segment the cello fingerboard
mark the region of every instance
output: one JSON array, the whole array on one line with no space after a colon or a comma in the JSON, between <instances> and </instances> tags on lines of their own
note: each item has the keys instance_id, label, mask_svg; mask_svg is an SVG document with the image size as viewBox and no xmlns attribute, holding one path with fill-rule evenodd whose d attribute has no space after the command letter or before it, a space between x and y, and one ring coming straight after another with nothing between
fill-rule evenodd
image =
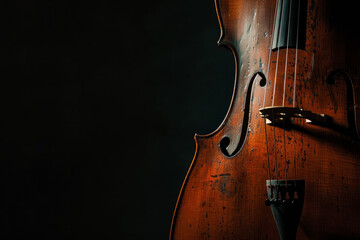
<instances>
[{"instance_id":1,"label":"cello fingerboard","mask_svg":"<svg viewBox=\"0 0 360 240\"><path fill-rule=\"evenodd\" d=\"M278 0L276 19L274 32L273 39L273 45L272 47L273 51L282 48L290 48L305 49L306 30L307 0Z\"/></svg>"}]
</instances>

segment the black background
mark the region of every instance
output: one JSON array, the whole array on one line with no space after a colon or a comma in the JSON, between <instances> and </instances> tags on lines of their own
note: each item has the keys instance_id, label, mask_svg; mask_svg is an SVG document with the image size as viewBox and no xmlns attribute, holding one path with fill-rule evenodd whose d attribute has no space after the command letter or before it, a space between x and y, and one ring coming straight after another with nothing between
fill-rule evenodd
<instances>
[{"instance_id":1,"label":"black background","mask_svg":"<svg viewBox=\"0 0 360 240\"><path fill-rule=\"evenodd\" d=\"M0 191L1 195L0 222L0 238L6 239L30 238L45 239L167 239L177 196L195 150L194 133L206 134L216 130L225 116L231 99L234 73L233 54L216 44L220 34L214 4L212 0L182 1L169 0L132 2L89 1L85 2L65 0L40 1L34 0L0 1L0 66L1 132Z\"/></svg>"}]
</instances>

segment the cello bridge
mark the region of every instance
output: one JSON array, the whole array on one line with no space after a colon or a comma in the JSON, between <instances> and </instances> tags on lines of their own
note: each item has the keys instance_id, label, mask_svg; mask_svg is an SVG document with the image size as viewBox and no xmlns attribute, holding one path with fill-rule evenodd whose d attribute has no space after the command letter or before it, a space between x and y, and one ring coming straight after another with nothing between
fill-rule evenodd
<instances>
[{"instance_id":1,"label":"cello bridge","mask_svg":"<svg viewBox=\"0 0 360 240\"><path fill-rule=\"evenodd\" d=\"M324 125L328 123L331 119L330 117L324 114L316 114L310 111L298 108L290 107L267 107L259 109L261 117L266 118L266 124L271 125L287 124L291 124L293 119L296 118L301 118L306 119L306 123L310 124L319 125Z\"/></svg>"}]
</instances>

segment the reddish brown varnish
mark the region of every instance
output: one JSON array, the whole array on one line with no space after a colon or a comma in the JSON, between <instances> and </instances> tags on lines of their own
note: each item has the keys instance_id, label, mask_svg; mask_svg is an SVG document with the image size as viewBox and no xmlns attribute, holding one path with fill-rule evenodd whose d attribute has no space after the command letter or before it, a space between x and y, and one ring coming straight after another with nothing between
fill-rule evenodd
<instances>
[{"instance_id":1,"label":"reddish brown varnish","mask_svg":"<svg viewBox=\"0 0 360 240\"><path fill-rule=\"evenodd\" d=\"M235 85L232 101L227 116L219 128L209 135L195 135L196 152L180 193L174 214L171 229L170 240L215 239L279 239L278 231L270 209L264 203L266 196L265 180L269 179L265 135L265 120L259 116L259 109L263 107L265 88L267 88L265 106L271 106L274 97L274 106L282 106L284 90L285 92L285 106L292 107L292 101L295 70L295 49L288 49L288 62L286 63L286 49L279 50L279 58L277 62L277 52L272 52L270 63L269 58L276 4L276 0L214 0L222 33L218 44L227 46L234 53L236 68ZM296 129L287 130L269 125L266 126L271 178L276 179L275 166L274 141L276 145L278 179L294 179L296 164L296 179L305 179L305 198L297 233L297 239L360 239L360 143L357 137L357 129L360 124L357 108L360 103L360 60L359 39L352 36L345 24L354 25L354 30L358 32L358 22L348 22L335 16L347 16L347 14L336 14L336 8L333 1L323 0L309 0L307 6L306 35L306 50L298 50L296 76L296 91L295 106L316 113L328 114L340 128L336 129L306 124L304 119L295 119ZM227 135L231 140L228 151L236 154L227 158L220 149L220 140ZM336 70L342 70L352 82L347 84L343 76L337 76L334 84L328 84L329 75ZM253 79L257 72L263 73L267 78L266 87L261 87L258 78ZM244 115L248 108L249 115L247 126L243 127ZM239 140L246 133L241 148L237 151ZM287 64L286 85L284 89L285 64ZM276 64L278 69L276 85L274 85ZM337 1L338 5L348 1Z\"/></svg>"}]
</instances>

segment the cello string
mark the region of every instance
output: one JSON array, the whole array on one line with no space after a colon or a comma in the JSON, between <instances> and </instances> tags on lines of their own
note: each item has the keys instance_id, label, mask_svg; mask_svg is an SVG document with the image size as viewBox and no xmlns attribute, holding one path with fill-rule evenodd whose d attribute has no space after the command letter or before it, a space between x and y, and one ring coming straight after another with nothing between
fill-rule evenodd
<instances>
[{"instance_id":1,"label":"cello string","mask_svg":"<svg viewBox=\"0 0 360 240\"><path fill-rule=\"evenodd\" d=\"M286 89L287 73L288 58L289 46L290 30L291 20L291 16L292 10L291 12L292 6L292 0L290 0L289 11L288 21L287 38L286 54L285 63L284 83L283 90L283 100L282 105L284 108L285 104ZM285 124L286 124L285 121L287 119L283 119L283 141L284 149L285 175L285 184L287 188L287 177L288 167L287 162L286 147L286 143Z\"/></svg>"},{"instance_id":2,"label":"cello string","mask_svg":"<svg viewBox=\"0 0 360 240\"><path fill-rule=\"evenodd\" d=\"M272 50L273 40L274 36L271 36L271 38L269 50L268 66L267 67L266 79L268 80L269 77L269 73L271 62L270 63L271 59ZM273 32L272 35L274 34L275 30L275 26L277 11L278 1L280 0L276 0L275 9L273 25L272 30L273 28ZM265 106L267 90L267 87L265 87L264 96L263 105L263 109ZM268 83L270 81L267 81L267 82Z\"/></svg>"},{"instance_id":3,"label":"cello string","mask_svg":"<svg viewBox=\"0 0 360 240\"><path fill-rule=\"evenodd\" d=\"M293 89L294 87L293 98L293 106L295 109L296 93L296 86L297 74L297 70L298 52L298 41L299 29L300 11L300 4L301 0L298 0L298 8L297 25L296 42L295 59L295 65L294 80L294 84Z\"/></svg>"},{"instance_id":4,"label":"cello string","mask_svg":"<svg viewBox=\"0 0 360 240\"><path fill-rule=\"evenodd\" d=\"M267 81L264 92L263 108L265 108L266 98L267 89L269 80L269 74L271 62L272 47L273 41L273 35L275 31L275 24L277 11L278 1L280 0L276 0L274 18L272 30L270 45L269 50L269 54L267 70L266 77ZM270 165L269 154L268 145L266 123L266 118L264 118L264 124L266 148L268 169L269 179L271 191L272 194L271 179Z\"/></svg>"},{"instance_id":5,"label":"cello string","mask_svg":"<svg viewBox=\"0 0 360 240\"><path fill-rule=\"evenodd\" d=\"M297 26L296 41L295 60L294 79L294 83L293 90L294 88L293 97L293 108L295 108L296 94L296 87L297 71L298 53L298 39L299 31L300 13L300 9L301 5L300 4L301 0L298 0L298 7ZM294 180L295 180L297 179L296 174L296 151L295 136L295 132L294 134L293 140L294 150ZM295 185L296 185L296 181L295 181Z\"/></svg>"},{"instance_id":6,"label":"cello string","mask_svg":"<svg viewBox=\"0 0 360 240\"><path fill-rule=\"evenodd\" d=\"M285 97L287 76L287 70L288 60L289 44L290 32L291 16L292 0L290 0L289 13L288 21L287 38L286 56L285 63L284 83L283 90L283 99L282 106L284 106L285 102Z\"/></svg>"},{"instance_id":7,"label":"cello string","mask_svg":"<svg viewBox=\"0 0 360 240\"><path fill-rule=\"evenodd\" d=\"M271 174L270 167L269 152L268 148L267 133L266 124L267 126L266 122L266 118L264 118L264 122L265 130L264 128L265 132L266 146L267 159L268 169L269 180L270 184L271 192L272 194L271 181Z\"/></svg>"},{"instance_id":8,"label":"cello string","mask_svg":"<svg viewBox=\"0 0 360 240\"><path fill-rule=\"evenodd\" d=\"M276 83L277 79L278 65L279 60L280 46L277 50L277 57L275 71L274 85L273 89L272 102L272 107L274 107L274 103L276 90ZM281 15L283 14L281 13L280 17L280 28L278 36L280 37L281 36L282 28L281 29L283 19ZM283 0L282 3L281 12L283 11L285 1ZM274 117L274 114L273 115Z\"/></svg>"},{"instance_id":9,"label":"cello string","mask_svg":"<svg viewBox=\"0 0 360 240\"><path fill-rule=\"evenodd\" d=\"M279 59L280 47L278 47L277 52L277 56L275 72L274 84L273 88L273 92L272 107L274 107L274 105L276 89L277 75L279 63ZM276 186L278 189L278 177L277 160L276 141L276 132L275 127L273 129L274 137L273 136L274 142L274 150L275 166L276 178L277 182ZM280 12L280 26L279 35L277 36L281 36L282 28L281 28L283 20L282 15ZM273 121L274 127L275 125L275 115L273 111ZM285 0L282 2L282 6L281 8L283 12Z\"/></svg>"}]
</instances>

